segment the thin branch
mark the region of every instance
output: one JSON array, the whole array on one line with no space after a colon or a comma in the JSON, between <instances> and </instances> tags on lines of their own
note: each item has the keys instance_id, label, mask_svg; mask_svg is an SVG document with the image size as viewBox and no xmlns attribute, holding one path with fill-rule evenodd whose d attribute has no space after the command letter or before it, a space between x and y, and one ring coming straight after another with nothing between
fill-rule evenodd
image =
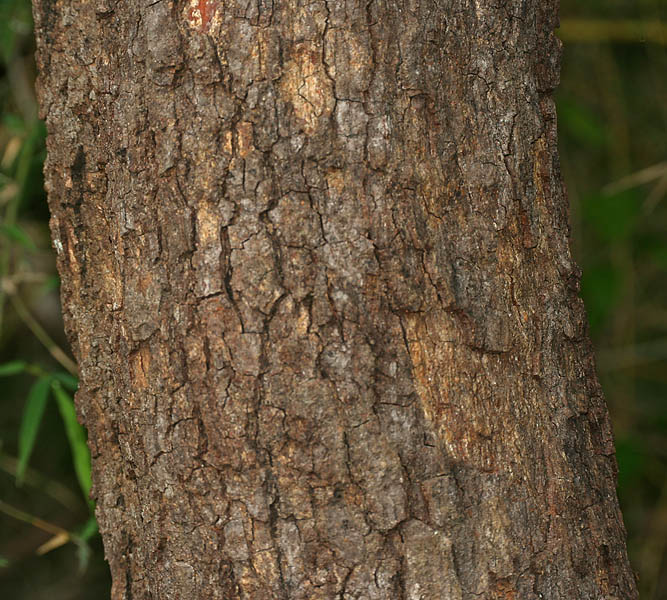
<instances>
[{"instance_id":1,"label":"thin branch","mask_svg":"<svg viewBox=\"0 0 667 600\"><path fill-rule=\"evenodd\" d=\"M643 185L659 179L667 175L667 161L666 161L645 168L606 185L602 190L608 194L612 194Z\"/></svg>"},{"instance_id":2,"label":"thin branch","mask_svg":"<svg viewBox=\"0 0 667 600\"><path fill-rule=\"evenodd\" d=\"M26 306L20 298L18 294L14 293L10 297L13 306L19 316L32 332L46 348L53 357L56 360L68 371L74 376L78 376L78 369L76 363L66 355L64 351L57 345L44 329L31 314Z\"/></svg>"},{"instance_id":3,"label":"thin branch","mask_svg":"<svg viewBox=\"0 0 667 600\"><path fill-rule=\"evenodd\" d=\"M66 530L58 526L43 520L35 516L14 507L0 499L0 512L18 520L28 523L42 530L55 535L61 535L66 534L69 538L69 532Z\"/></svg>"}]
</instances>

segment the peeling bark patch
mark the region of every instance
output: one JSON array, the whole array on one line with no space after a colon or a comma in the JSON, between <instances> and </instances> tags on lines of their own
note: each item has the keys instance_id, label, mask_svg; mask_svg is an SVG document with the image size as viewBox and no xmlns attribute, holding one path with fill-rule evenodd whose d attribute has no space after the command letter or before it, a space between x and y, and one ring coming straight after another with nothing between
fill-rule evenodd
<instances>
[{"instance_id":1,"label":"peeling bark patch","mask_svg":"<svg viewBox=\"0 0 667 600\"><path fill-rule=\"evenodd\" d=\"M437 599L461 600L464 596L456 579L441 577L442 572L455 572L451 541L439 531L418 520L413 519L406 522L400 529L406 566L404 577L406 600ZM431 560L437 556L439 560Z\"/></svg>"},{"instance_id":2,"label":"peeling bark patch","mask_svg":"<svg viewBox=\"0 0 667 600\"><path fill-rule=\"evenodd\" d=\"M456 399L451 398L449 383L453 381L449 372L454 362L452 343L447 341L446 331L452 327L439 320L431 319L429 324L421 315L412 315L405 318L404 326L416 390L425 416L439 431L442 441L455 458L460 460L468 458L465 448L465 434L450 427L444 428L440 426L444 423L452 425L451 412ZM430 335L435 335L440 339L434 340ZM453 334L448 338L453 340Z\"/></svg>"},{"instance_id":3,"label":"peeling bark patch","mask_svg":"<svg viewBox=\"0 0 667 600\"><path fill-rule=\"evenodd\" d=\"M251 122L244 122L239 124L237 129L238 137L238 153L240 157L245 158L250 152L254 148L253 143L253 126Z\"/></svg>"},{"instance_id":4,"label":"peeling bark patch","mask_svg":"<svg viewBox=\"0 0 667 600\"><path fill-rule=\"evenodd\" d=\"M133 353L130 358L130 365L132 380L138 391L143 391L148 387L147 376L149 371L151 360L150 350L146 344L142 344L137 352Z\"/></svg>"},{"instance_id":5,"label":"peeling bark patch","mask_svg":"<svg viewBox=\"0 0 667 600\"><path fill-rule=\"evenodd\" d=\"M189 0L185 10L185 17L190 27L200 32L204 33L208 32L211 22L220 4L215 0Z\"/></svg>"},{"instance_id":6,"label":"peeling bark patch","mask_svg":"<svg viewBox=\"0 0 667 600\"><path fill-rule=\"evenodd\" d=\"M321 57L321 49L317 44L310 42L304 42L295 45L291 58L285 66L284 73L281 83L281 90L285 99L292 104L296 117L303 123L303 131L308 134L312 134L316 130L321 119L327 119L331 114L335 104L333 85L326 72Z\"/></svg>"},{"instance_id":7,"label":"peeling bark patch","mask_svg":"<svg viewBox=\"0 0 667 600\"><path fill-rule=\"evenodd\" d=\"M403 320L415 386L425 416L434 428L447 451L454 460L473 466L485 472L493 472L506 463L504 456L508 455L507 439L513 439L513 430L506 429L501 437L494 437L494 431L502 426L493 414L494 404L494 390L475 373L483 370L478 351L461 344L454 317L441 311L433 311L428 315L410 315Z\"/></svg>"},{"instance_id":8,"label":"peeling bark patch","mask_svg":"<svg viewBox=\"0 0 667 600\"><path fill-rule=\"evenodd\" d=\"M219 261L221 252L220 241L220 230L223 221L218 208L202 201L196 214L196 236L195 240L196 248L192 258L192 264L197 275L196 290L197 295L201 297L209 296L222 290L222 280Z\"/></svg>"}]
</instances>

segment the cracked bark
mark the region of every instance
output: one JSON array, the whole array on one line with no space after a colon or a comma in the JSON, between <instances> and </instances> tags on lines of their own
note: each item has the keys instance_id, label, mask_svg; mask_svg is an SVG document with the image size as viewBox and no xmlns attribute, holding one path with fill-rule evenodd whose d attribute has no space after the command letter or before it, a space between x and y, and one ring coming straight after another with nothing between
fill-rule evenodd
<instances>
[{"instance_id":1,"label":"cracked bark","mask_svg":"<svg viewBox=\"0 0 667 600\"><path fill-rule=\"evenodd\" d=\"M557 160L555 111L550 94L558 81L557 4L553 1L330 0L306 2L34 0L42 112L49 130L46 175L67 332L80 367L79 416L89 429L98 517L113 577L113 598L327 599L636 598L615 490L616 467L608 415L596 375L568 239L567 205Z\"/></svg>"}]
</instances>

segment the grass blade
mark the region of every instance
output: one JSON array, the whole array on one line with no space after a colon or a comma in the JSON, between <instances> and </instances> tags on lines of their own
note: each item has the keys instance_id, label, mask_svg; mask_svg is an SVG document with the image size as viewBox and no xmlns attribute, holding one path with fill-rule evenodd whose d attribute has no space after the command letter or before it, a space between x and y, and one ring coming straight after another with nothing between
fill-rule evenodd
<instances>
[{"instance_id":1,"label":"grass blade","mask_svg":"<svg viewBox=\"0 0 667 600\"><path fill-rule=\"evenodd\" d=\"M73 540L77 547L77 553L79 564L79 572L83 573L89 565L91 554L91 549L88 543L88 540L98 533L98 524L94 515L91 515L87 522L83 525L76 535L73 536Z\"/></svg>"},{"instance_id":2,"label":"grass blade","mask_svg":"<svg viewBox=\"0 0 667 600\"><path fill-rule=\"evenodd\" d=\"M25 473L35 442L38 430L41 423L50 390L51 382L50 377L40 377L33 385L28 394L19 431L18 448L18 462L16 472L16 478L18 486L22 484Z\"/></svg>"},{"instance_id":3,"label":"grass blade","mask_svg":"<svg viewBox=\"0 0 667 600\"><path fill-rule=\"evenodd\" d=\"M78 388L78 378L74 377L74 376L64 372L57 372L53 374L53 378L57 380L66 388L73 392L75 392Z\"/></svg>"},{"instance_id":4,"label":"grass blade","mask_svg":"<svg viewBox=\"0 0 667 600\"><path fill-rule=\"evenodd\" d=\"M51 385L65 428L67 437L70 445L75 471L81 488L87 501L89 501L89 495L91 487L91 463L90 454L86 442L86 436L84 428L77 421L74 403L71 397L63 388L59 381L53 381Z\"/></svg>"},{"instance_id":5,"label":"grass blade","mask_svg":"<svg viewBox=\"0 0 667 600\"><path fill-rule=\"evenodd\" d=\"M37 556L41 556L66 544L71 541L71 537L69 532L65 531L57 534L48 540L43 544L37 548L35 552Z\"/></svg>"},{"instance_id":6,"label":"grass blade","mask_svg":"<svg viewBox=\"0 0 667 600\"><path fill-rule=\"evenodd\" d=\"M76 534L77 538L82 540L87 541L93 537L94 535L98 533L98 524L96 519L93 514L80 529Z\"/></svg>"},{"instance_id":7,"label":"grass blade","mask_svg":"<svg viewBox=\"0 0 667 600\"><path fill-rule=\"evenodd\" d=\"M27 362L20 360L8 362L0 365L0 377L9 376L13 375L18 374L24 371L27 366Z\"/></svg>"}]
</instances>

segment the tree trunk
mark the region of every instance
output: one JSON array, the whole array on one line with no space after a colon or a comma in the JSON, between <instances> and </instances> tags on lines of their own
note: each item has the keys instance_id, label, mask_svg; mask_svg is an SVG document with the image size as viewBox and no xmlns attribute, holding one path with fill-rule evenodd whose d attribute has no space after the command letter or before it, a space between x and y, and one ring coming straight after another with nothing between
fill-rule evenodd
<instances>
[{"instance_id":1,"label":"tree trunk","mask_svg":"<svg viewBox=\"0 0 667 600\"><path fill-rule=\"evenodd\" d=\"M67 331L82 374L77 409L89 432L97 513L113 578L113 599L163 598L250 599L636 599L615 489L616 467L608 414L597 379L578 286L579 274L569 252L567 202L558 165L553 90L559 78L556 0L424 0L226 1L34 0L42 110L49 130L46 175Z\"/></svg>"}]
</instances>

